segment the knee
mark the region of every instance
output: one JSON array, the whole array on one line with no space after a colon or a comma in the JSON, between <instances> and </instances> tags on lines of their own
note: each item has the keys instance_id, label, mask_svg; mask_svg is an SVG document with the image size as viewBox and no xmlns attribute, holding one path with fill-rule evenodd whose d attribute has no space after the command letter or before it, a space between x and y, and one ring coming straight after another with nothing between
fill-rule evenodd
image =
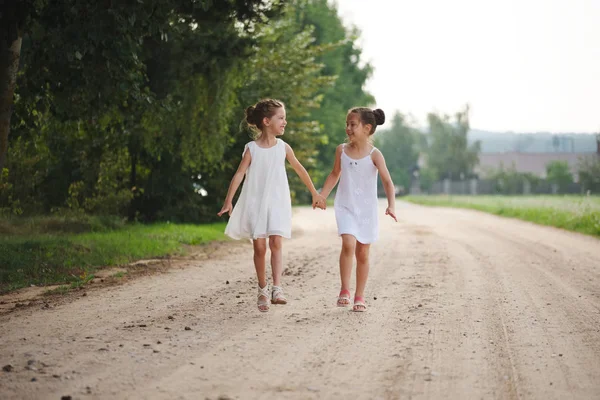
<instances>
[{"instance_id":1,"label":"knee","mask_svg":"<svg viewBox=\"0 0 600 400\"><path fill-rule=\"evenodd\" d=\"M280 251L282 247L282 241L280 236L271 236L269 239L269 247L272 253L273 252Z\"/></svg>"},{"instance_id":2,"label":"knee","mask_svg":"<svg viewBox=\"0 0 600 400\"><path fill-rule=\"evenodd\" d=\"M342 255L347 256L351 256L353 255L355 250L355 246L353 244L347 243L343 243L342 245L342 249L341 251Z\"/></svg>"},{"instance_id":3,"label":"knee","mask_svg":"<svg viewBox=\"0 0 600 400\"><path fill-rule=\"evenodd\" d=\"M254 247L254 252L255 256L262 257L264 257L266 254L266 244L256 244Z\"/></svg>"},{"instance_id":4,"label":"knee","mask_svg":"<svg viewBox=\"0 0 600 400\"><path fill-rule=\"evenodd\" d=\"M363 263L361 264L368 263L369 259L369 251L365 249L357 249L356 254L356 258L358 263Z\"/></svg>"}]
</instances>

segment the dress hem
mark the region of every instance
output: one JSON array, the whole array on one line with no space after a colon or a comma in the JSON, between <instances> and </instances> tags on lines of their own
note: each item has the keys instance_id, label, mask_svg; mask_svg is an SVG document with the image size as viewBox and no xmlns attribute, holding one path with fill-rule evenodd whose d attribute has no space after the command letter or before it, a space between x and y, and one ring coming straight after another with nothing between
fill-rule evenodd
<instances>
[{"instance_id":1,"label":"dress hem","mask_svg":"<svg viewBox=\"0 0 600 400\"><path fill-rule=\"evenodd\" d=\"M364 244L371 244L377 241L378 239L378 237L370 241L366 241L360 240L362 238L360 238L355 234L351 232L338 232L338 236L340 236L340 237L345 234L353 236L359 243Z\"/></svg>"},{"instance_id":2,"label":"dress hem","mask_svg":"<svg viewBox=\"0 0 600 400\"><path fill-rule=\"evenodd\" d=\"M255 235L233 235L226 232L225 235L235 240L249 239L252 240L261 239L265 239L271 236L280 236L287 239L291 239L291 234L287 234L279 232L270 232L265 234Z\"/></svg>"}]
</instances>

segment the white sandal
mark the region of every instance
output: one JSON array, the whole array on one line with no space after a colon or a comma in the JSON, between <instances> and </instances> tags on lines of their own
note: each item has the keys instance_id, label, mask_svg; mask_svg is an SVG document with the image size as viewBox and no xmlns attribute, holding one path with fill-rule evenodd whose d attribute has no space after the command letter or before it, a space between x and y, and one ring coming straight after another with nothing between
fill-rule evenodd
<instances>
[{"instance_id":1,"label":"white sandal","mask_svg":"<svg viewBox=\"0 0 600 400\"><path fill-rule=\"evenodd\" d=\"M267 283L262 289L259 285L258 288L258 292L257 305L260 312L265 312L269 311L269 301L268 303L269 295L269 288Z\"/></svg>"},{"instance_id":2,"label":"white sandal","mask_svg":"<svg viewBox=\"0 0 600 400\"><path fill-rule=\"evenodd\" d=\"M282 287L278 286L272 286L271 299L271 303L274 304L287 304L287 300L283 293Z\"/></svg>"}]
</instances>

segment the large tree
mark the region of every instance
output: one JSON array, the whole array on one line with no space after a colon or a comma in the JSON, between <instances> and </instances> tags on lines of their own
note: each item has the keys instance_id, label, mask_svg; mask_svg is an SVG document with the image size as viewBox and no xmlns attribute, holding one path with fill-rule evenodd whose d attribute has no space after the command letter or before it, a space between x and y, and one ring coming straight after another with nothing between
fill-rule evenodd
<instances>
[{"instance_id":1,"label":"large tree","mask_svg":"<svg viewBox=\"0 0 600 400\"><path fill-rule=\"evenodd\" d=\"M2 173L5 163L12 112L13 98L17 80L24 28L33 4L27 1L5 0L0 3L0 181L2 178Z\"/></svg>"},{"instance_id":2,"label":"large tree","mask_svg":"<svg viewBox=\"0 0 600 400\"><path fill-rule=\"evenodd\" d=\"M188 27L215 28L206 45L213 53L234 54L241 51L240 28L248 28L266 18L277 2L265 0L228 0L216 2L209 0L196 1L174 0L117 1L67 0L56 2L43 1L4 0L0 5L0 168L4 163L7 147L14 90L22 43L22 76L19 80L18 95L36 97L42 92L53 97L47 104L54 114L63 119L94 118L118 104L149 101L150 94L146 89L146 65L143 58L143 47L146 40L152 38L166 42L176 29L184 23Z\"/></svg>"},{"instance_id":3,"label":"large tree","mask_svg":"<svg viewBox=\"0 0 600 400\"><path fill-rule=\"evenodd\" d=\"M2 8L0 28L16 25L23 43L17 89L13 97L5 75L0 75L3 103L2 124L12 115L4 103L15 101L12 122L3 124L1 154L5 156L7 143L14 156L9 155L10 171L1 175L10 181L13 192L9 197L29 201L36 211L46 212L66 204L85 206L87 211L95 211L109 204L108 197L126 199L147 182L143 180L158 168L165 176L188 174L187 170L220 158L227 147L225 137L231 114L231 100L242 83L235 73L254 50L254 38L247 33L266 21L280 9L277 2L262 0L193 1L175 0L153 0L120 2L68 0L56 3L39 0L24 8L28 13L8 13ZM177 161L166 170L163 164L172 154ZM177 130L173 135L174 120L171 115L178 115ZM10 143L6 142L9 128L13 130Z\"/></svg>"},{"instance_id":4,"label":"large tree","mask_svg":"<svg viewBox=\"0 0 600 400\"><path fill-rule=\"evenodd\" d=\"M469 110L467 106L465 110L456 113L453 121L447 116L441 116L431 112L428 116L429 129L428 136L427 165L434 170L439 178L447 178L453 180L465 179L474 175L473 169L479 163L480 142L478 141L470 145L468 142L468 133L470 128L469 121Z\"/></svg>"},{"instance_id":5,"label":"large tree","mask_svg":"<svg viewBox=\"0 0 600 400\"><path fill-rule=\"evenodd\" d=\"M336 76L335 85L322 87L319 94L323 97L319 108L311 112L310 118L319 122L317 127L320 138L317 157L320 174L315 177L318 183L322 183L332 167L335 154L335 148L346 139L345 130L345 120L347 112L350 108L357 106L374 106L375 98L365 90L365 83L372 73L372 66L361 61L362 50L357 45L357 39L361 32L355 27L346 27L338 13L336 4L327 0L296 0L298 13L297 18L303 26L314 26L316 43L328 46L332 49L317 59L325 65L321 73L325 76Z\"/></svg>"}]
</instances>

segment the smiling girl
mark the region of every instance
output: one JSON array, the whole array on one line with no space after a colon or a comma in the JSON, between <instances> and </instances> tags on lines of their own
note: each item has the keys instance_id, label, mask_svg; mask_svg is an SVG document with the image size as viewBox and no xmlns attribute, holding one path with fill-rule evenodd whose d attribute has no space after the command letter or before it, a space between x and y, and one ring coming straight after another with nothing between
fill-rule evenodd
<instances>
[{"instance_id":1,"label":"smiling girl","mask_svg":"<svg viewBox=\"0 0 600 400\"><path fill-rule=\"evenodd\" d=\"M272 304L286 304L287 300L281 287L281 278L283 269L282 250L282 238L291 238L291 197L285 167L286 159L313 195L312 203L313 207L325 208L325 200L316 190L306 170L297 159L291 147L277 136L283 136L287 124L285 107L282 102L272 99L265 99L246 109L246 120L255 133L255 140L245 145L241 162L232 180L223 206L218 215L229 213L230 217L224 233L235 239L249 238L253 240L254 254L254 263L258 280L258 309L262 312L269 311L269 297ZM271 294L268 288L265 262L267 237L271 254L271 263L273 284ZM235 206L232 205L233 197L245 176L245 179L240 196Z\"/></svg>"},{"instance_id":2,"label":"smiling girl","mask_svg":"<svg viewBox=\"0 0 600 400\"><path fill-rule=\"evenodd\" d=\"M354 256L357 262L356 275L356 287L353 310L358 312L366 311L364 293L369 271L369 256L370 244L378 240L378 220L377 175L380 174L388 203L385 214L396 220L395 209L395 189L382 153L371 144L371 137L375 132L377 125L382 125L385 121L385 113L380 109L373 110L363 107L350 109L346 118L346 133L349 141L337 147L333 169L324 183L321 193L326 199L339 180L334 206L339 235L343 238L340 259L341 290L336 305L343 307L350 304L350 282Z\"/></svg>"}]
</instances>

